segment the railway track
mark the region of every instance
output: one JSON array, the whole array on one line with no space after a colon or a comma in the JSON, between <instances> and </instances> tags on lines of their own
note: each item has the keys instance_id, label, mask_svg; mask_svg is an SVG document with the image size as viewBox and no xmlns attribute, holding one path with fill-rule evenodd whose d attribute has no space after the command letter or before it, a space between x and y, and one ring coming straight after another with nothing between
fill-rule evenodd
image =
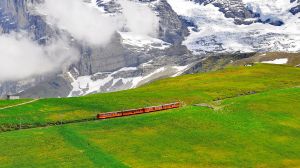
<instances>
[{"instance_id":1,"label":"railway track","mask_svg":"<svg viewBox=\"0 0 300 168\"><path fill-rule=\"evenodd\" d=\"M45 128L49 127L60 126L70 124L80 123L92 121L98 120L100 120L95 117L91 118L87 118L78 120L62 121L52 122L44 123L40 124L42 123L23 124L9 125L0 125L0 133L4 133L7 132L23 130L39 128Z\"/></svg>"},{"instance_id":2,"label":"railway track","mask_svg":"<svg viewBox=\"0 0 300 168\"><path fill-rule=\"evenodd\" d=\"M45 123L42 124L38 123L27 124L5 125L0 125L0 133L22 130L38 128L43 128L47 127L60 126L70 124L87 122L92 121L101 120L100 116L98 115L95 117L88 118L77 120L65 121L61 121ZM260 93L262 92L254 91L249 91L249 92L233 96L222 98L218 99L218 98L213 100L213 102L217 102L222 101L228 99L239 97L256 94ZM35 100L11 106L4 108L10 108L27 104L32 103L38 100L39 99L35 99ZM138 114L130 114L132 115L109 117L101 118L104 119L109 119L119 117L126 117L134 115L140 115ZM120 112L109 112L107 113L102 113L105 114L113 115ZM201 104L194 104L194 106L204 106ZM204 104L210 108L213 108L209 105ZM131 110L127 110L125 111L129 111ZM143 114L145 113L141 113L139 114ZM158 106L153 106L156 107ZM152 111L155 112L157 111ZM1 107L0 109L1 111Z\"/></svg>"},{"instance_id":3,"label":"railway track","mask_svg":"<svg viewBox=\"0 0 300 168\"><path fill-rule=\"evenodd\" d=\"M22 130L38 128L43 128L47 127L60 126L70 124L87 122L92 121L100 120L105 119L109 119L119 117L128 117L134 115L138 115L143 114L145 113L136 113L138 114L134 114L123 116L117 116L101 118L100 117L98 114L96 117L87 118L78 120L65 121L61 121L45 123L42 124L38 123L29 124L25 124L19 125L21 124L13 125L0 125L0 133ZM251 92L244 93L239 95L222 98L218 99L218 98L213 100L213 102L217 102L222 101L228 99L239 97L256 94L260 93L262 92L253 91L249 91ZM34 100L16 105L8 107L5 108L10 108L23 105L26 104L32 103L38 100L39 99L36 99ZM117 115L116 113L121 113L119 112L107 112L109 113L104 113L102 114ZM194 104L194 106L204 106L201 104ZM211 105L204 105L209 107L210 108L214 108L210 106ZM132 110L127 110L123 112L130 111ZM155 107L159 107L157 106L152 106ZM154 112L158 112L156 111L151 111ZM133 110L137 110L139 109L135 109ZM0 109L1 111L1 107Z\"/></svg>"},{"instance_id":4,"label":"railway track","mask_svg":"<svg viewBox=\"0 0 300 168\"><path fill-rule=\"evenodd\" d=\"M170 103L172 104L167 104L159 106L155 106L142 108L129 110L114 112L103 113L96 115L98 116L78 120L62 121L50 122L46 123L42 123L22 124L16 124L0 125L0 133L15 131L22 130L38 128L44 128L49 127L60 126L70 124L80 123L92 121L110 119L120 117L127 117L135 115L139 115L144 114L156 112L169 110L171 109L178 108L182 105L179 103Z\"/></svg>"}]
</instances>

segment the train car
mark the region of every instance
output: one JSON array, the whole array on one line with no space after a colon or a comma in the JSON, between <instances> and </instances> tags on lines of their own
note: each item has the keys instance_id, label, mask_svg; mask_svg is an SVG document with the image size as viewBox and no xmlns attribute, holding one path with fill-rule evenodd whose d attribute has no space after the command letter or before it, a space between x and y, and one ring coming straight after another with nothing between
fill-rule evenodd
<instances>
[{"instance_id":1,"label":"train car","mask_svg":"<svg viewBox=\"0 0 300 168\"><path fill-rule=\"evenodd\" d=\"M110 118L121 117L122 115L122 113L118 112L110 112L108 113L102 113L97 115L97 118L100 119L105 119Z\"/></svg>"},{"instance_id":2,"label":"train car","mask_svg":"<svg viewBox=\"0 0 300 168\"><path fill-rule=\"evenodd\" d=\"M155 111L161 111L163 109L162 106L156 106L154 107Z\"/></svg>"},{"instance_id":3,"label":"train car","mask_svg":"<svg viewBox=\"0 0 300 168\"><path fill-rule=\"evenodd\" d=\"M112 117L121 117L122 116L122 112L114 112L113 114L112 112Z\"/></svg>"},{"instance_id":4,"label":"train car","mask_svg":"<svg viewBox=\"0 0 300 168\"><path fill-rule=\"evenodd\" d=\"M124 116L134 115L135 114L134 111L136 110L125 110L127 111L123 111L122 114Z\"/></svg>"},{"instance_id":5,"label":"train car","mask_svg":"<svg viewBox=\"0 0 300 168\"><path fill-rule=\"evenodd\" d=\"M141 109L136 109L134 112L134 114L140 114L145 113L145 112L144 108L139 108Z\"/></svg>"},{"instance_id":6,"label":"train car","mask_svg":"<svg viewBox=\"0 0 300 168\"><path fill-rule=\"evenodd\" d=\"M171 109L171 105L169 104L164 105L162 106L163 110L166 110Z\"/></svg>"},{"instance_id":7,"label":"train car","mask_svg":"<svg viewBox=\"0 0 300 168\"><path fill-rule=\"evenodd\" d=\"M105 119L110 117L112 115L109 113L100 113L102 114L98 114L97 117L99 119Z\"/></svg>"},{"instance_id":8,"label":"train car","mask_svg":"<svg viewBox=\"0 0 300 168\"><path fill-rule=\"evenodd\" d=\"M178 108L182 105L181 104L180 102L177 102L173 104L172 107L173 108Z\"/></svg>"},{"instance_id":9,"label":"train car","mask_svg":"<svg viewBox=\"0 0 300 168\"><path fill-rule=\"evenodd\" d=\"M163 105L163 108L166 110L170 109L177 108L177 104L175 103L170 103L172 104L167 104Z\"/></svg>"},{"instance_id":10,"label":"train car","mask_svg":"<svg viewBox=\"0 0 300 168\"><path fill-rule=\"evenodd\" d=\"M145 109L144 107L145 113L154 112L155 111L155 107L146 107Z\"/></svg>"},{"instance_id":11,"label":"train car","mask_svg":"<svg viewBox=\"0 0 300 168\"><path fill-rule=\"evenodd\" d=\"M97 114L97 117L95 118L100 119L105 119L104 115L102 114Z\"/></svg>"}]
</instances>

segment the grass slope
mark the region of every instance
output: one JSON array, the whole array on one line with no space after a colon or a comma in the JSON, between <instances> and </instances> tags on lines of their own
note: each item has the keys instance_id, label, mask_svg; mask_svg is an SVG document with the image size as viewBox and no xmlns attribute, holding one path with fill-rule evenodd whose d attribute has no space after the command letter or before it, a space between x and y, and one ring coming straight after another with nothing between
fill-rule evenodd
<instances>
[{"instance_id":1,"label":"grass slope","mask_svg":"<svg viewBox=\"0 0 300 168\"><path fill-rule=\"evenodd\" d=\"M10 101L6 100L0 100L0 109L3 108L10 106L17 105L23 103L25 103L31 101L31 99L20 99L18 100L8 100Z\"/></svg>"},{"instance_id":2,"label":"grass slope","mask_svg":"<svg viewBox=\"0 0 300 168\"><path fill-rule=\"evenodd\" d=\"M42 99L33 103L18 107L2 110L0 110L0 126L5 127L8 125L16 125L20 123L25 124L36 124L57 121L62 121L80 119L90 117L94 117L97 113L141 107L178 101L182 101L188 105L198 103L209 102L213 100L221 99L229 97L281 88L286 88L300 85L300 68L277 65L269 65L259 64L252 67L230 67L219 71L199 74L189 75L157 81L151 84L135 89L112 93L99 94L75 98L51 99Z\"/></svg>"},{"instance_id":3,"label":"grass slope","mask_svg":"<svg viewBox=\"0 0 300 168\"><path fill-rule=\"evenodd\" d=\"M159 113L154 113L124 118L67 125L65 126L9 132L0 134L0 167L71 167L117 167L125 166L132 167L261 167L296 167L300 165L300 102L300 88L291 88L289 89L274 90L258 94L228 99L217 102L210 102L217 109L215 110L205 107L187 106L183 108Z\"/></svg>"}]
</instances>

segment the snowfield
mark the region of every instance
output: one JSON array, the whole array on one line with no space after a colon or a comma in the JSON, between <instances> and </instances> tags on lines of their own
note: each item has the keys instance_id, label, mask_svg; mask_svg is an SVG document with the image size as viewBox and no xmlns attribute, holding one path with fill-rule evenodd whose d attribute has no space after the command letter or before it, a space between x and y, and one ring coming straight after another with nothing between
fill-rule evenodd
<instances>
[{"instance_id":1,"label":"snowfield","mask_svg":"<svg viewBox=\"0 0 300 168\"><path fill-rule=\"evenodd\" d=\"M287 64L288 62L288 58L284 58L280 59L276 59L272 61L264 61L260 63L273 64Z\"/></svg>"},{"instance_id":2,"label":"snowfield","mask_svg":"<svg viewBox=\"0 0 300 168\"><path fill-rule=\"evenodd\" d=\"M197 27L197 32L192 30L196 28L191 27L190 30L191 34L187 37L183 44L196 54L202 54L212 52L234 52L238 51L243 52L253 52L257 51L261 52L268 51L276 51L295 52L300 51L300 14L294 15L288 11L297 3L291 3L289 1L277 0L272 0L272 2L264 0L245 0L243 1L248 8L252 8L256 12L260 13L260 19L264 20L271 19L276 19L284 22L283 26L275 26L270 24L256 23L248 25L236 25L233 18L226 18L222 12L220 12L218 8L211 4L205 5L196 4L192 1L184 0L167 0L177 14L194 23Z\"/></svg>"},{"instance_id":3,"label":"snowfield","mask_svg":"<svg viewBox=\"0 0 300 168\"><path fill-rule=\"evenodd\" d=\"M73 81L71 84L73 88L68 97L78 96L101 92L107 92L116 91L135 88L141 85L152 81L163 76L162 74L169 76L174 77L178 76L185 72L189 68L189 65L184 66L175 66L161 67L155 70L148 74L134 77L124 78L114 76L119 73L132 71L136 71L139 69L136 67L125 67L118 70L114 72L98 73L93 75L87 76L80 76L76 78L71 72L68 72L69 78ZM98 79L94 79L98 76L105 76ZM146 64L141 66L143 67L147 65Z\"/></svg>"},{"instance_id":4,"label":"snowfield","mask_svg":"<svg viewBox=\"0 0 300 168\"><path fill-rule=\"evenodd\" d=\"M147 48L148 50L153 49L158 49L162 50L167 48L171 46L172 45L159 39L148 36L136 34L131 32L119 32L122 38L122 43L128 45L139 48Z\"/></svg>"}]
</instances>

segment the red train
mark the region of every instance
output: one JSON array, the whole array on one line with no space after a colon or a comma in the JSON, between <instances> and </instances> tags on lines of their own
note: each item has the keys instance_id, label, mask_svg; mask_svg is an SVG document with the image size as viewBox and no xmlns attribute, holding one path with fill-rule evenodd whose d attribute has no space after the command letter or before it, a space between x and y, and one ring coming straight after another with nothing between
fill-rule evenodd
<instances>
[{"instance_id":1,"label":"red train","mask_svg":"<svg viewBox=\"0 0 300 168\"><path fill-rule=\"evenodd\" d=\"M165 110L173 109L175 108L179 108L181 105L181 103L177 102L175 103L166 104L159 106L146 107L144 108L134 109L122 111L113 112L103 113L97 115L97 119L104 119L120 117L134 115L146 113L155 112Z\"/></svg>"}]
</instances>

